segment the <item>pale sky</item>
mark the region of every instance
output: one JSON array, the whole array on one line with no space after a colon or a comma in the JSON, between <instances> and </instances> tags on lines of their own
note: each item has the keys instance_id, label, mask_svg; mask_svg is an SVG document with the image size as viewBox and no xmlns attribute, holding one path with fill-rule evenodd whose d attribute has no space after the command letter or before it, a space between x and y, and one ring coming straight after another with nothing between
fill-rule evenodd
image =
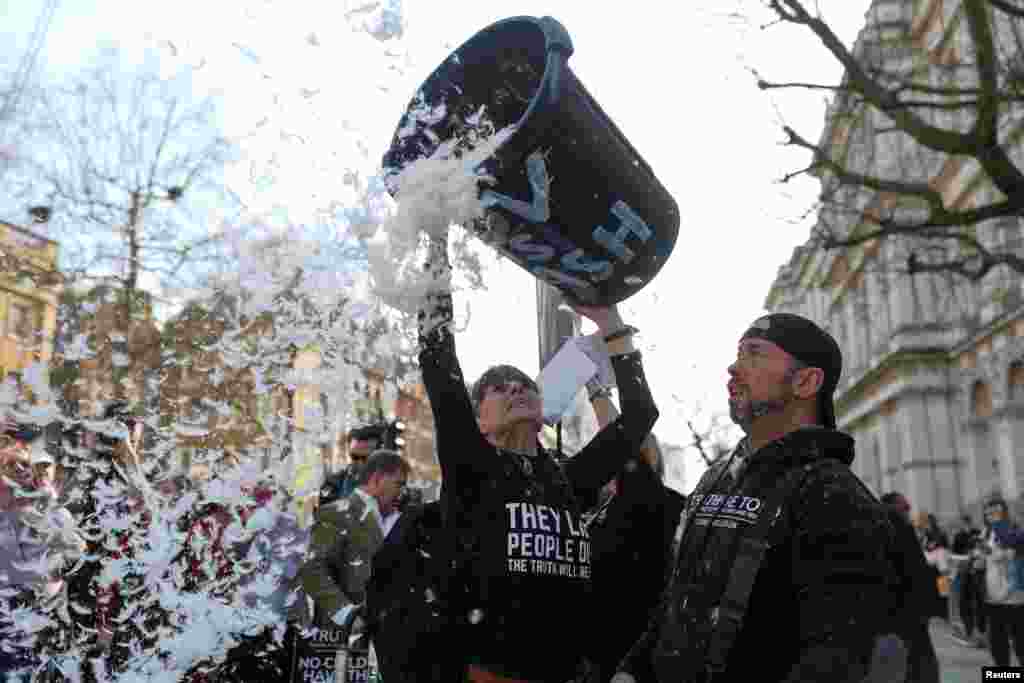
<instances>
[{"instance_id":1,"label":"pale sky","mask_svg":"<svg viewBox=\"0 0 1024 683\"><path fill-rule=\"evenodd\" d=\"M41 58L44 69L57 74L85 60L102 40L117 43L125 50L156 49L169 73L193 64L196 91L214 93L220 102L228 135L244 136L247 158L231 181L257 211L285 205L293 222L310 221L333 200L345 201L339 178L349 166L372 172L415 88L454 48L494 21L516 15L553 16L567 28L576 49L568 64L679 203L682 220L675 252L652 283L620 306L627 321L640 329L647 373L662 415L654 431L664 442L689 443L685 420L698 404L711 411L726 412L725 381L738 336L762 311L763 302L778 269L808 236L809 223L792 223L812 202L818 186L809 180L782 187L775 182L785 173L808 165L808 154L783 147L779 116L814 140L823 125L824 101L820 94L771 95L758 91L746 67L755 66L768 79L837 82L840 71L828 53L805 31L780 25L760 30L770 19L756 0L700 0L682 3L647 0L602 4L587 0L516 1L407 0L400 6L406 27L402 37L381 42L353 28L343 14L377 2L183 0L170 4L148 0L58 0ZM468 379L497 362L512 363L535 375L538 370L534 280L508 261L485 274L489 290L467 297L474 315L459 339L460 358ZM46 2L39 0L0 0L0 62L12 65L21 57L29 34ZM848 45L862 26L869 0L819 0L816 4ZM687 459L687 491L701 473L695 453ZM746 21L727 16L737 6L756 10Z\"/></svg>"}]
</instances>

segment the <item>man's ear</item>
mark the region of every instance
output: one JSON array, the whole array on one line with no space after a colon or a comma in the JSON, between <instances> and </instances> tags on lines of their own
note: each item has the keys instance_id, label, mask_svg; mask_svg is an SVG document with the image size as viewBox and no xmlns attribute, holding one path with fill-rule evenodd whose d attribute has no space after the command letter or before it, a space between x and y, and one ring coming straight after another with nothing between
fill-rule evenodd
<instances>
[{"instance_id":1,"label":"man's ear","mask_svg":"<svg viewBox=\"0 0 1024 683\"><path fill-rule=\"evenodd\" d=\"M796 383L796 392L799 397L807 399L814 397L824 384L824 372L821 368L809 367L798 370L795 377Z\"/></svg>"}]
</instances>

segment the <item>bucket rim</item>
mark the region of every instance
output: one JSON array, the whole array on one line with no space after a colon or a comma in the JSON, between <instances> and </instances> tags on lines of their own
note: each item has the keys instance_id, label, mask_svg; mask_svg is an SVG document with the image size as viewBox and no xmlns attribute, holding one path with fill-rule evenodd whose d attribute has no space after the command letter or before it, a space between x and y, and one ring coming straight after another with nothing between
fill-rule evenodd
<instances>
[{"instance_id":1,"label":"bucket rim","mask_svg":"<svg viewBox=\"0 0 1024 683\"><path fill-rule=\"evenodd\" d=\"M549 16L538 17L527 15L518 15L498 20L477 31L449 53L418 85L395 126L391 141L385 153L385 160L402 143L396 138L414 104L426 94L428 84L440 79L455 57L478 44L486 44L488 37L515 25L528 26L537 30L543 39L543 51L538 56L538 62L543 62L544 66L528 104L516 121L507 124L520 131L543 106L543 102L552 82L560 77L558 71L567 65L567 60L574 50L568 31L557 19ZM381 164L388 177L394 175L411 162L405 161L395 165ZM388 185L389 194L395 195L394 190ZM491 54L498 55L501 51L493 50Z\"/></svg>"}]
</instances>

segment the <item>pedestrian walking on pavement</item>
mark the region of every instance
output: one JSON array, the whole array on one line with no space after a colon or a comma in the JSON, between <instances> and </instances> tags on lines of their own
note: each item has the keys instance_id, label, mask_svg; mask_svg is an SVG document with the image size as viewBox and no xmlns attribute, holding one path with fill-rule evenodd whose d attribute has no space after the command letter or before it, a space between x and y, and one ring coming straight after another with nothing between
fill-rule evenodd
<instances>
[{"instance_id":1,"label":"pedestrian walking on pavement","mask_svg":"<svg viewBox=\"0 0 1024 683\"><path fill-rule=\"evenodd\" d=\"M987 502L984 509L985 518L990 527L985 533L983 549L986 563L986 606L989 631L989 646L994 661L997 666L1010 666L1010 640L1019 665L1024 665L1024 531L1009 516L1009 509L1005 500L997 496Z\"/></svg>"},{"instance_id":2,"label":"pedestrian walking on pavement","mask_svg":"<svg viewBox=\"0 0 1024 683\"><path fill-rule=\"evenodd\" d=\"M919 542L910 520L910 504L900 492L890 492L880 498L888 513L893 531L892 545L893 553L893 564L899 572L899 580L894 586L892 619L907 649L907 671L905 683L938 683L940 674L939 663L928 624L935 613L937 601L937 589L932 572L920 550Z\"/></svg>"},{"instance_id":3,"label":"pedestrian walking on pavement","mask_svg":"<svg viewBox=\"0 0 1024 683\"><path fill-rule=\"evenodd\" d=\"M982 531L974 526L970 517L965 515L962 519L962 527L954 536L952 547L953 555L958 558L956 585L956 591L962 628L954 637L960 644L967 646L980 646L984 644L983 635L986 630L985 589L985 556L982 550L983 539Z\"/></svg>"}]
</instances>

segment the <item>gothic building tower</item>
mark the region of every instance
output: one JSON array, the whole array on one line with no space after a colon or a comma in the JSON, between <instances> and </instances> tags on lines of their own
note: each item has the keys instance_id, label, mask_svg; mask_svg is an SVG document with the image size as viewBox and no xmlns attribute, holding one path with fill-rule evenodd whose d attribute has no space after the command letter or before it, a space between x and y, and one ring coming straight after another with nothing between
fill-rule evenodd
<instances>
[{"instance_id":1,"label":"gothic building tower","mask_svg":"<svg viewBox=\"0 0 1024 683\"><path fill-rule=\"evenodd\" d=\"M767 310L801 313L829 329L844 349L845 366L836 397L839 427L857 438L856 473L877 493L902 491L917 510L932 512L947 523L966 513L979 522L978 505L996 492L1018 507L1024 500L1024 279L1007 267L995 268L977 280L945 272L914 272L910 241L891 236L842 249L823 249L819 240L823 227L847 237L872 228L865 216L913 211L904 197L877 191L852 190L826 170L819 174L824 201L810 239L781 267L765 301ZM923 183L937 191L948 210L990 204L999 192L969 158L940 154L915 143L907 134L893 130L893 121L844 92L830 104L820 147L850 171ZM969 77L977 69L953 69L974 59L962 15L964 0L875 0L852 52L868 73L902 74L938 86L955 74L957 88L970 88ZM998 218L971 228L982 243L1020 251L1022 224L1018 218ZM996 45L1007 64L1024 51L1014 52L1023 28L995 10L991 14ZM930 124L963 131L971 122L962 109L927 109ZM1009 125L1024 132L1021 104L1008 105Z\"/></svg>"}]
</instances>

